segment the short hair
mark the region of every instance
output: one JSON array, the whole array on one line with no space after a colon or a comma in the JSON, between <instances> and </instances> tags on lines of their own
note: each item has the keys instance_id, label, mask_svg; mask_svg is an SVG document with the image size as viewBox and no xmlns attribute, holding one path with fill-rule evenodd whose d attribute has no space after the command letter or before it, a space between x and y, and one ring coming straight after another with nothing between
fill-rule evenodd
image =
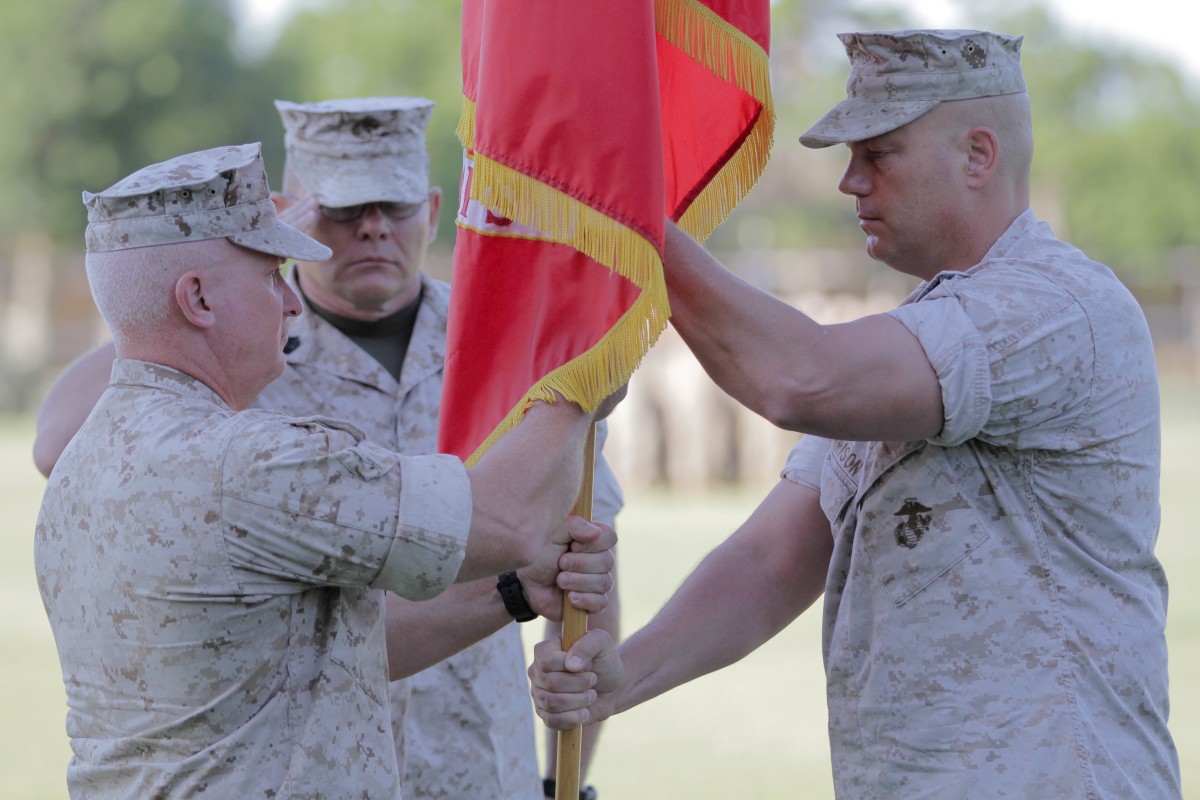
<instances>
[{"instance_id":1,"label":"short hair","mask_svg":"<svg viewBox=\"0 0 1200 800\"><path fill-rule=\"evenodd\" d=\"M1002 144L1004 168L1011 171L1014 176L1027 178L1031 167L1033 155L1033 139L1031 107L1028 94L1023 92L1003 95L968 99L944 103L939 106L943 113L956 114L951 119L964 126L985 125L995 131Z\"/></svg>"},{"instance_id":2,"label":"short hair","mask_svg":"<svg viewBox=\"0 0 1200 800\"><path fill-rule=\"evenodd\" d=\"M153 330L170 319L174 305L174 287L180 276L189 269L201 267L220 258L218 250L225 240L213 239L144 247L118 251L88 253L85 259L86 273L94 301L115 340L120 341L139 331Z\"/></svg>"}]
</instances>

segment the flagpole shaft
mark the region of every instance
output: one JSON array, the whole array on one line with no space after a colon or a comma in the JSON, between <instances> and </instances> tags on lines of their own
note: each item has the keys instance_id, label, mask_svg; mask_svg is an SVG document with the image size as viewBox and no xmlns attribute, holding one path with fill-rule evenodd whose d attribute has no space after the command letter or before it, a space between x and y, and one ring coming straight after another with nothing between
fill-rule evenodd
<instances>
[{"instance_id":1,"label":"flagpole shaft","mask_svg":"<svg viewBox=\"0 0 1200 800\"><path fill-rule=\"evenodd\" d=\"M581 782L582 725L559 732L558 737L556 772L556 800L578 800ZM596 431L594 422L590 428L585 442L583 479L572 514L591 520L592 514L595 445ZM587 632L587 613L572 606L564 595L563 603L562 646L566 651Z\"/></svg>"}]
</instances>

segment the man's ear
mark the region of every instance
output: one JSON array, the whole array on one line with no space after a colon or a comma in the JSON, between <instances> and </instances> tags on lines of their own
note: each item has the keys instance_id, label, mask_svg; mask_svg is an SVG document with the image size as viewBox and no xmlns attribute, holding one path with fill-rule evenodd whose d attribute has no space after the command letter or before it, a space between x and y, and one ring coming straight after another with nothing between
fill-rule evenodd
<instances>
[{"instance_id":1,"label":"man's ear","mask_svg":"<svg viewBox=\"0 0 1200 800\"><path fill-rule=\"evenodd\" d=\"M988 127L978 126L966 132L967 167L968 185L975 188L985 185L997 168L999 161L999 141L994 131Z\"/></svg>"},{"instance_id":2,"label":"man's ear","mask_svg":"<svg viewBox=\"0 0 1200 800\"><path fill-rule=\"evenodd\" d=\"M292 198L285 194L278 192L271 192L270 197L275 206L277 213L284 211L286 209L294 202Z\"/></svg>"},{"instance_id":3,"label":"man's ear","mask_svg":"<svg viewBox=\"0 0 1200 800\"><path fill-rule=\"evenodd\" d=\"M429 219L427 243L432 244L436 238L440 214L440 210L442 195L442 191L440 187L435 186L430 189L428 198L429 214Z\"/></svg>"},{"instance_id":4,"label":"man's ear","mask_svg":"<svg viewBox=\"0 0 1200 800\"><path fill-rule=\"evenodd\" d=\"M205 295L206 288L203 276L199 272L189 271L181 275L174 286L174 299L186 320L193 325L200 328L211 328L215 323L215 315L206 300Z\"/></svg>"}]
</instances>

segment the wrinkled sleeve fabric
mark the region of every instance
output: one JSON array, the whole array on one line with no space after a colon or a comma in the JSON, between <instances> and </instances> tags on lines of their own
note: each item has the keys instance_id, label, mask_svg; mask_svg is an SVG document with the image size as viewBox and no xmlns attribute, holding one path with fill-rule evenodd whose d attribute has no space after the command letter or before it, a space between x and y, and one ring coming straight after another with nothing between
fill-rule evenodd
<instances>
[{"instance_id":1,"label":"wrinkled sleeve fabric","mask_svg":"<svg viewBox=\"0 0 1200 800\"><path fill-rule=\"evenodd\" d=\"M991 385L986 348L974 325L961 306L952 297L942 297L902 306L888 313L902 324L918 339L939 381L943 406L943 430L929 442L944 446L957 445L975 436L985 424L991 408Z\"/></svg>"},{"instance_id":2,"label":"wrinkled sleeve fabric","mask_svg":"<svg viewBox=\"0 0 1200 800\"><path fill-rule=\"evenodd\" d=\"M607 435L607 420L602 420L596 424L596 436L595 459L593 478L593 500L592 519L615 527L615 518L624 505L624 498L618 479L603 454L603 450Z\"/></svg>"},{"instance_id":3,"label":"wrinkled sleeve fabric","mask_svg":"<svg viewBox=\"0 0 1200 800\"><path fill-rule=\"evenodd\" d=\"M404 478L400 497L399 530L380 572L371 583L372 587L389 589L409 599L419 600L434 596L454 582L463 561L472 512L471 484L462 462L449 454L402 458Z\"/></svg>"},{"instance_id":4,"label":"wrinkled sleeve fabric","mask_svg":"<svg viewBox=\"0 0 1200 800\"><path fill-rule=\"evenodd\" d=\"M943 279L918 302L909 303L889 312L919 340L940 382L944 411L944 428L930 443L951 447L974 438L1008 448L1060 450L1072 447L1071 430L1085 413L1094 380L1095 338L1091 320L1073 292L1033 266L1012 260Z\"/></svg>"},{"instance_id":5,"label":"wrinkled sleeve fabric","mask_svg":"<svg viewBox=\"0 0 1200 800\"><path fill-rule=\"evenodd\" d=\"M790 452L784 467L781 472L781 478L795 484L807 487L819 492L821 488L821 474L824 462L831 445L830 440L810 434L805 434Z\"/></svg>"},{"instance_id":6,"label":"wrinkled sleeve fabric","mask_svg":"<svg viewBox=\"0 0 1200 800\"><path fill-rule=\"evenodd\" d=\"M234 577L248 595L296 592L313 585L364 586L388 589L414 601L433 597L453 583L464 557L472 509L469 479L459 459L442 455L407 457L366 442L362 432L348 424L318 417L288 419L261 412L242 412L248 415L242 435L233 437L221 468L219 485L223 540Z\"/></svg>"}]
</instances>

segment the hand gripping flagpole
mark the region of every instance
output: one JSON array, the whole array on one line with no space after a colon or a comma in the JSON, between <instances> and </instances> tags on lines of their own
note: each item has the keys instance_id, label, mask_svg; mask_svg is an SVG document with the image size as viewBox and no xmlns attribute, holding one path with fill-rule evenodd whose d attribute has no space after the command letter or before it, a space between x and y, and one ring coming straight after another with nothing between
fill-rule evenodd
<instances>
[{"instance_id":1,"label":"hand gripping flagpole","mask_svg":"<svg viewBox=\"0 0 1200 800\"><path fill-rule=\"evenodd\" d=\"M579 797L581 781L582 724L558 733L556 772L556 800L575 800ZM590 520L592 516L596 424L591 424L585 444L583 478L572 514ZM587 613L571 605L564 593L563 604L562 647L565 652L587 632Z\"/></svg>"},{"instance_id":2,"label":"hand gripping flagpole","mask_svg":"<svg viewBox=\"0 0 1200 800\"><path fill-rule=\"evenodd\" d=\"M670 312L662 271L663 211L693 238L704 241L756 182L770 154L774 123L769 64L770 0L603 0L574 4L549 4L528 0L463 0L462 60L464 102L457 133L471 159L460 188L459 236L456 240L439 445L440 452L480 455L517 423L531 401L552 399L554 391L577 403L605 388L604 376L626 382L666 325ZM582 725L558 735L556 800L577 800L580 786ZM586 614L564 602L562 644L566 650L587 632ZM595 443L589 436L583 482L574 512L590 520Z\"/></svg>"}]
</instances>

